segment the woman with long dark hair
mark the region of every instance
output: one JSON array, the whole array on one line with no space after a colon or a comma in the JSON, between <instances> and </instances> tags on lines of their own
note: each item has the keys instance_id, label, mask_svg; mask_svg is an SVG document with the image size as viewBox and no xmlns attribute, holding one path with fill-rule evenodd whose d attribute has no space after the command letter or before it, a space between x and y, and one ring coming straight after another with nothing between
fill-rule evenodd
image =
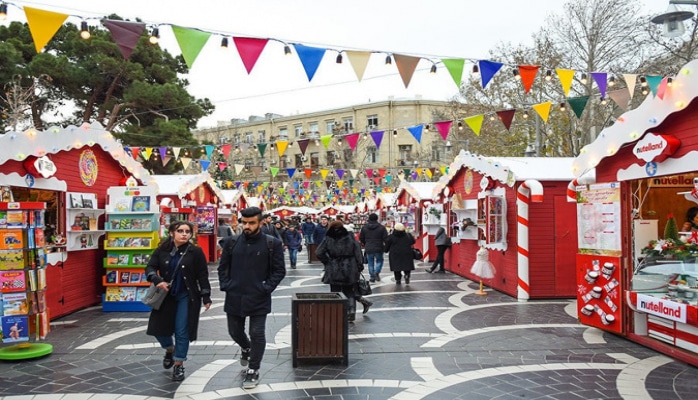
<instances>
[{"instance_id":1,"label":"woman with long dark hair","mask_svg":"<svg viewBox=\"0 0 698 400\"><path fill-rule=\"evenodd\" d=\"M207 259L202 249L192 243L193 225L185 221L175 221L169 225L167 238L162 241L151 257L145 270L148 281L169 292L160 309L151 311L146 333L156 338L165 352L163 367L167 369L174 367L171 380L180 381L185 378L183 362L187 359L189 343L197 339L199 316L202 303L207 311L211 305L211 287L208 278Z\"/></svg>"}]
</instances>

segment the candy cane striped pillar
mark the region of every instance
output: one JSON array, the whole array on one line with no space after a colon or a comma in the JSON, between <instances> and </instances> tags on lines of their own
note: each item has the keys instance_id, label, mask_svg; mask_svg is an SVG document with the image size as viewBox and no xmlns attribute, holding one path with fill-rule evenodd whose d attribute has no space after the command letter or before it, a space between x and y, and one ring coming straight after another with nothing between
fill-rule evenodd
<instances>
[{"instance_id":1,"label":"candy cane striped pillar","mask_svg":"<svg viewBox=\"0 0 698 400\"><path fill-rule=\"evenodd\" d=\"M518 262L518 282L517 299L522 302L528 300L530 296L529 277L529 234L528 230L529 222L529 204L531 201L536 202L543 202L543 188L541 183L536 180L527 180L519 186L517 193L517 212Z\"/></svg>"},{"instance_id":2,"label":"candy cane striped pillar","mask_svg":"<svg viewBox=\"0 0 698 400\"><path fill-rule=\"evenodd\" d=\"M567 193L566 197L568 202L577 202L576 195L576 186L578 186L578 181L576 178L570 182L567 189Z\"/></svg>"}]
</instances>

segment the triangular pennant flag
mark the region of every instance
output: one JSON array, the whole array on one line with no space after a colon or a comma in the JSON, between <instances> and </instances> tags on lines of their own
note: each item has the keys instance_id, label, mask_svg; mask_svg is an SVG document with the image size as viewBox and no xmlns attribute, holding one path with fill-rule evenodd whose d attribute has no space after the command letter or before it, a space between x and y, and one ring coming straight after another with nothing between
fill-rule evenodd
<instances>
[{"instance_id":1,"label":"triangular pennant flag","mask_svg":"<svg viewBox=\"0 0 698 400\"><path fill-rule=\"evenodd\" d=\"M204 146L207 157L210 160L212 156L213 151L215 147L212 145L208 145Z\"/></svg>"},{"instance_id":2,"label":"triangular pennant flag","mask_svg":"<svg viewBox=\"0 0 698 400\"><path fill-rule=\"evenodd\" d=\"M137 160L138 155L140 150L140 147L131 147L131 154L133 159L136 160Z\"/></svg>"},{"instance_id":3,"label":"triangular pennant flag","mask_svg":"<svg viewBox=\"0 0 698 400\"><path fill-rule=\"evenodd\" d=\"M146 25L145 23L137 22L114 20L104 19L101 22L110 32L115 43L116 43L125 59L129 59L132 52L135 48L141 35L142 35Z\"/></svg>"},{"instance_id":4,"label":"triangular pennant flag","mask_svg":"<svg viewBox=\"0 0 698 400\"><path fill-rule=\"evenodd\" d=\"M517 111L514 109L511 109L507 110L497 111L496 113L504 125L507 130L509 130L515 113Z\"/></svg>"},{"instance_id":5,"label":"triangular pennant flag","mask_svg":"<svg viewBox=\"0 0 698 400\"><path fill-rule=\"evenodd\" d=\"M596 83L599 89L601 99L606 97L607 84L607 73L605 72L591 72L591 75Z\"/></svg>"},{"instance_id":6,"label":"triangular pennant flag","mask_svg":"<svg viewBox=\"0 0 698 400\"><path fill-rule=\"evenodd\" d=\"M375 131L370 133L371 137L373 140L377 148L380 148L380 145L385 131Z\"/></svg>"},{"instance_id":7,"label":"triangular pennant flag","mask_svg":"<svg viewBox=\"0 0 698 400\"><path fill-rule=\"evenodd\" d=\"M523 85L526 94L529 92L533 84L538 71L540 67L533 65L521 65L518 67L522 85Z\"/></svg>"},{"instance_id":8,"label":"triangular pennant flag","mask_svg":"<svg viewBox=\"0 0 698 400\"><path fill-rule=\"evenodd\" d=\"M158 152L159 154L161 159L164 159L166 155L167 149L167 147L160 147L158 148Z\"/></svg>"},{"instance_id":9,"label":"triangular pennant flag","mask_svg":"<svg viewBox=\"0 0 698 400\"><path fill-rule=\"evenodd\" d=\"M398 70L404 85L406 89L410 82L414 72L421 58L417 57L403 55L397 54L393 55Z\"/></svg>"},{"instance_id":10,"label":"triangular pennant flag","mask_svg":"<svg viewBox=\"0 0 698 400\"><path fill-rule=\"evenodd\" d=\"M435 122L434 125L440 134L444 141L447 137L450 129L452 125L453 121L442 121L440 122Z\"/></svg>"},{"instance_id":11,"label":"triangular pennant flag","mask_svg":"<svg viewBox=\"0 0 698 400\"><path fill-rule=\"evenodd\" d=\"M243 170L245 166L243 165L245 164L234 164L234 167L236 175L239 175Z\"/></svg>"},{"instance_id":12,"label":"triangular pennant flag","mask_svg":"<svg viewBox=\"0 0 698 400\"><path fill-rule=\"evenodd\" d=\"M180 48L182 55L186 62L188 67L191 69L194 62L211 35L211 33L195 29L186 28L174 25L172 25L172 29Z\"/></svg>"},{"instance_id":13,"label":"triangular pennant flag","mask_svg":"<svg viewBox=\"0 0 698 400\"><path fill-rule=\"evenodd\" d=\"M168 163L172 158L171 156L166 156L161 158L161 162L163 167L167 165Z\"/></svg>"},{"instance_id":14,"label":"triangular pennant flag","mask_svg":"<svg viewBox=\"0 0 698 400\"><path fill-rule=\"evenodd\" d=\"M284 154L288 146L289 142L285 140L281 140L276 142L276 147L280 158Z\"/></svg>"},{"instance_id":15,"label":"triangular pennant flag","mask_svg":"<svg viewBox=\"0 0 698 400\"><path fill-rule=\"evenodd\" d=\"M30 32L34 42L36 51L38 54L51 39L60 28L67 18L67 14L58 13L25 6L23 7L26 16Z\"/></svg>"},{"instance_id":16,"label":"triangular pennant flag","mask_svg":"<svg viewBox=\"0 0 698 400\"><path fill-rule=\"evenodd\" d=\"M656 96L662 100L663 100L668 86L668 78L664 77L661 81L659 86L657 92Z\"/></svg>"},{"instance_id":17,"label":"triangular pennant flag","mask_svg":"<svg viewBox=\"0 0 698 400\"><path fill-rule=\"evenodd\" d=\"M589 98L589 96L581 96L583 97L568 98L568 102L573 110L577 118L581 118L581 115L585 108Z\"/></svg>"},{"instance_id":18,"label":"triangular pennant flag","mask_svg":"<svg viewBox=\"0 0 698 400\"><path fill-rule=\"evenodd\" d=\"M373 181L376 186L380 185L381 181L381 178L379 177L375 177L374 176Z\"/></svg>"},{"instance_id":19,"label":"triangular pennant flag","mask_svg":"<svg viewBox=\"0 0 698 400\"><path fill-rule=\"evenodd\" d=\"M277 167L270 167L270 170L272 177L276 177L280 169Z\"/></svg>"},{"instance_id":20,"label":"triangular pennant flag","mask_svg":"<svg viewBox=\"0 0 698 400\"><path fill-rule=\"evenodd\" d=\"M177 159L179 158L179 156L181 149L180 147L172 147L173 156Z\"/></svg>"},{"instance_id":21,"label":"triangular pennant flag","mask_svg":"<svg viewBox=\"0 0 698 400\"><path fill-rule=\"evenodd\" d=\"M308 139L302 139L297 141L300 150L302 155L305 155L306 151L307 148L310 140Z\"/></svg>"},{"instance_id":22,"label":"triangular pennant flag","mask_svg":"<svg viewBox=\"0 0 698 400\"><path fill-rule=\"evenodd\" d=\"M344 181L342 180L338 180L336 181L337 187L341 189L343 187Z\"/></svg>"},{"instance_id":23,"label":"triangular pennant flag","mask_svg":"<svg viewBox=\"0 0 698 400\"><path fill-rule=\"evenodd\" d=\"M329 172L329 169L321 169L320 172L322 179L326 179L327 176Z\"/></svg>"},{"instance_id":24,"label":"triangular pennant flag","mask_svg":"<svg viewBox=\"0 0 698 400\"><path fill-rule=\"evenodd\" d=\"M332 181L328 180L326 180L325 183L326 186L329 190L332 186Z\"/></svg>"},{"instance_id":25,"label":"triangular pennant flag","mask_svg":"<svg viewBox=\"0 0 698 400\"><path fill-rule=\"evenodd\" d=\"M334 171L339 179L343 179L344 174L344 170L342 169L338 169Z\"/></svg>"},{"instance_id":26,"label":"triangular pennant flag","mask_svg":"<svg viewBox=\"0 0 698 400\"><path fill-rule=\"evenodd\" d=\"M184 170L186 170L189 166L192 160L190 157L181 157L180 160L182 163Z\"/></svg>"},{"instance_id":27,"label":"triangular pennant flag","mask_svg":"<svg viewBox=\"0 0 698 400\"><path fill-rule=\"evenodd\" d=\"M556 72L563 88L564 93L566 98L569 95L575 72L574 70L556 68Z\"/></svg>"},{"instance_id":28,"label":"triangular pennant flag","mask_svg":"<svg viewBox=\"0 0 698 400\"><path fill-rule=\"evenodd\" d=\"M203 171L207 171L210 164L210 160L200 159L199 162L201 166L202 170Z\"/></svg>"},{"instance_id":29,"label":"triangular pennant flag","mask_svg":"<svg viewBox=\"0 0 698 400\"><path fill-rule=\"evenodd\" d=\"M352 151L355 151L360 135L360 133L354 133L352 134L344 136Z\"/></svg>"},{"instance_id":30,"label":"triangular pennant flag","mask_svg":"<svg viewBox=\"0 0 698 400\"><path fill-rule=\"evenodd\" d=\"M378 173L381 178L385 177L387 170L385 169L378 169Z\"/></svg>"},{"instance_id":31,"label":"triangular pennant flag","mask_svg":"<svg viewBox=\"0 0 698 400\"><path fill-rule=\"evenodd\" d=\"M349 169L349 171L352 177L355 178L356 178L356 177L359 172L359 170L357 169Z\"/></svg>"},{"instance_id":32,"label":"triangular pennant flag","mask_svg":"<svg viewBox=\"0 0 698 400\"><path fill-rule=\"evenodd\" d=\"M223 171L227 167L227 163L223 162L220 162L218 163L219 171Z\"/></svg>"},{"instance_id":33,"label":"triangular pennant flag","mask_svg":"<svg viewBox=\"0 0 698 400\"><path fill-rule=\"evenodd\" d=\"M150 147L146 147L143 151L145 158L144 156L144 160L149 160L151 156L153 149Z\"/></svg>"},{"instance_id":34,"label":"triangular pennant flag","mask_svg":"<svg viewBox=\"0 0 698 400\"><path fill-rule=\"evenodd\" d=\"M464 118L464 122L470 127L477 136L479 136L484 119L484 114L479 114L481 115L477 115Z\"/></svg>"},{"instance_id":35,"label":"triangular pennant flag","mask_svg":"<svg viewBox=\"0 0 698 400\"><path fill-rule=\"evenodd\" d=\"M310 179L313 172L312 169L308 168L306 168L304 169L304 173L306 177L306 178Z\"/></svg>"},{"instance_id":36,"label":"triangular pennant flag","mask_svg":"<svg viewBox=\"0 0 698 400\"><path fill-rule=\"evenodd\" d=\"M411 170L409 169L403 169L402 172L403 170L403 175L406 176L408 176L410 174Z\"/></svg>"},{"instance_id":37,"label":"triangular pennant flag","mask_svg":"<svg viewBox=\"0 0 698 400\"><path fill-rule=\"evenodd\" d=\"M552 104L553 103L549 101L547 102L541 103L533 105L532 106L532 107L538 114L543 121L547 123L550 111Z\"/></svg>"},{"instance_id":38,"label":"triangular pennant flag","mask_svg":"<svg viewBox=\"0 0 698 400\"><path fill-rule=\"evenodd\" d=\"M439 168L439 169L442 175L446 175L448 172L448 167L444 166L440 167Z\"/></svg>"},{"instance_id":39,"label":"triangular pennant flag","mask_svg":"<svg viewBox=\"0 0 698 400\"><path fill-rule=\"evenodd\" d=\"M221 146L221 150L223 154L225 159L227 159L229 156L230 152L232 148L232 144L225 144Z\"/></svg>"},{"instance_id":40,"label":"triangular pennant flag","mask_svg":"<svg viewBox=\"0 0 698 400\"><path fill-rule=\"evenodd\" d=\"M423 128L423 124L419 124L421 125L418 125L406 128L410 133L414 136L418 143L421 143L421 136Z\"/></svg>"},{"instance_id":41,"label":"triangular pennant flag","mask_svg":"<svg viewBox=\"0 0 698 400\"><path fill-rule=\"evenodd\" d=\"M385 178L387 184L390 184L392 180L392 175L387 175ZM379 187L378 189L380 190L381 188Z\"/></svg>"},{"instance_id":42,"label":"triangular pennant flag","mask_svg":"<svg viewBox=\"0 0 698 400\"><path fill-rule=\"evenodd\" d=\"M296 169L297 168L287 168L287 173L289 177L289 178L293 178L294 173L295 175Z\"/></svg>"},{"instance_id":43,"label":"triangular pennant flag","mask_svg":"<svg viewBox=\"0 0 698 400\"><path fill-rule=\"evenodd\" d=\"M424 170L425 174L430 178L432 178L434 173L434 168L427 168L425 169Z\"/></svg>"},{"instance_id":44,"label":"triangular pennant flag","mask_svg":"<svg viewBox=\"0 0 698 400\"><path fill-rule=\"evenodd\" d=\"M626 83L629 93L631 100L634 95L635 88L637 79L637 74L623 74L623 77Z\"/></svg>"},{"instance_id":45,"label":"triangular pennant flag","mask_svg":"<svg viewBox=\"0 0 698 400\"><path fill-rule=\"evenodd\" d=\"M324 135L320 137L320 140L321 142L325 148L329 148L329 145L333 135L329 134L331 135Z\"/></svg>"},{"instance_id":46,"label":"triangular pennant flag","mask_svg":"<svg viewBox=\"0 0 698 400\"><path fill-rule=\"evenodd\" d=\"M628 110L630 99L630 93L627 87L608 92L608 96L624 111Z\"/></svg>"},{"instance_id":47,"label":"triangular pennant flag","mask_svg":"<svg viewBox=\"0 0 698 400\"><path fill-rule=\"evenodd\" d=\"M370 58L371 52L365 51L345 51L348 58L357 77L358 81L361 81Z\"/></svg>"},{"instance_id":48,"label":"triangular pennant flag","mask_svg":"<svg viewBox=\"0 0 698 400\"><path fill-rule=\"evenodd\" d=\"M264 154L268 145L268 143L258 143L257 146L258 152L259 152L261 157L264 157Z\"/></svg>"},{"instance_id":49,"label":"triangular pennant flag","mask_svg":"<svg viewBox=\"0 0 698 400\"><path fill-rule=\"evenodd\" d=\"M249 38L241 37L233 37L233 40L243 63L249 75L250 74L260 55L267 43L268 39Z\"/></svg>"},{"instance_id":50,"label":"triangular pennant flag","mask_svg":"<svg viewBox=\"0 0 698 400\"><path fill-rule=\"evenodd\" d=\"M312 47L299 44L294 44L294 47L302 64L304 68L309 81L312 81L312 77L313 78L326 51L326 49L322 48Z\"/></svg>"},{"instance_id":51,"label":"triangular pennant flag","mask_svg":"<svg viewBox=\"0 0 698 400\"><path fill-rule=\"evenodd\" d=\"M365 170L365 172L368 178L372 178L373 176L373 169L369 168Z\"/></svg>"},{"instance_id":52,"label":"triangular pennant flag","mask_svg":"<svg viewBox=\"0 0 698 400\"><path fill-rule=\"evenodd\" d=\"M478 63L481 77L482 87L484 89L497 72L498 72L504 64L496 62L485 60L479 60Z\"/></svg>"},{"instance_id":53,"label":"triangular pennant flag","mask_svg":"<svg viewBox=\"0 0 698 400\"><path fill-rule=\"evenodd\" d=\"M465 60L463 59L441 59L445 67L446 67L457 86L460 88L464 66Z\"/></svg>"},{"instance_id":54,"label":"triangular pennant flag","mask_svg":"<svg viewBox=\"0 0 698 400\"><path fill-rule=\"evenodd\" d=\"M645 77L649 88L654 97L655 95L656 97L658 87L661 82L663 78L662 76L652 75L648 75Z\"/></svg>"}]
</instances>

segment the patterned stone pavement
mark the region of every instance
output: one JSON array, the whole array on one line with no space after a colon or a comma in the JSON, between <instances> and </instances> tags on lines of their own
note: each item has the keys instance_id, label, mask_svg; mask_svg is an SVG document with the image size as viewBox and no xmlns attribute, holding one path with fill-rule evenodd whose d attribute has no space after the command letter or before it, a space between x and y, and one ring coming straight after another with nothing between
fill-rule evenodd
<instances>
[{"instance_id":1,"label":"patterned stone pavement","mask_svg":"<svg viewBox=\"0 0 698 400\"><path fill-rule=\"evenodd\" d=\"M210 265L215 305L201 316L199 340L190 346L189 360L185 363L187 379L175 383L161 366L162 353L154 339L144 334L148 313L103 313L98 306L55 320L47 341L54 346L54 353L41 359L0 363L0 399L23 399L193 399L407 399L693 399L698 389L698 369L682 363L614 335L580 325L576 320L576 303L566 299L522 302L492 290L487 296L477 296L478 284L451 274L427 274L421 265L413 275L411 285L396 286L386 265L370 299L376 303L367 315L358 314L356 322L350 326L349 364L305 364L293 369L291 357L291 294L297 292L326 292L329 288L320 282L320 264L301 264L291 271L274 294L274 309L267 322L268 345L261 370L260 386L247 391L240 388L242 379L238 348L228 336L222 307L223 294L217 290L216 265Z\"/></svg>"}]
</instances>

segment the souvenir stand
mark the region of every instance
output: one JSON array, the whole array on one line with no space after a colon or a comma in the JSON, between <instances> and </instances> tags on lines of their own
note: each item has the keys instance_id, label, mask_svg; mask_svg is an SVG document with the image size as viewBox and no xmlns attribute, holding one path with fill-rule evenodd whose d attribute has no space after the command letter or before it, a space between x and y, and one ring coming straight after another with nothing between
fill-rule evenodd
<instances>
[{"instance_id":1,"label":"souvenir stand","mask_svg":"<svg viewBox=\"0 0 698 400\"><path fill-rule=\"evenodd\" d=\"M157 183L160 190L157 197L160 204L166 204L170 209L190 208L194 210L195 238L198 246L202 248L209 262L215 262L217 258L217 249L216 236L218 203L223 198L223 194L207 171L194 175L155 175L151 177Z\"/></svg>"},{"instance_id":2,"label":"souvenir stand","mask_svg":"<svg viewBox=\"0 0 698 400\"><path fill-rule=\"evenodd\" d=\"M596 170L596 183L585 186L576 180L572 184L572 195L576 196L579 220L577 268L580 291L578 313L581 323L624 335L631 340L698 367L698 262L698 234L694 228L680 233L687 211L698 204L698 144L698 61L692 61L682 68L671 84L664 78L638 108L621 115L613 126L604 129L573 163L573 171L578 180L589 170Z\"/></svg>"},{"instance_id":3,"label":"souvenir stand","mask_svg":"<svg viewBox=\"0 0 698 400\"><path fill-rule=\"evenodd\" d=\"M110 186L132 177L144 184L149 184L149 173L126 152L120 143L98 123L86 124L79 126L51 127L44 131L30 129L23 132L8 132L0 136L0 185L6 185L11 189L15 201L38 201L46 203L45 219L46 259L46 279L49 284L46 289L46 306L50 313L50 318L56 318L99 303L103 292L102 281L104 252L100 245L104 234L104 209L107 191Z\"/></svg>"},{"instance_id":4,"label":"souvenir stand","mask_svg":"<svg viewBox=\"0 0 698 400\"><path fill-rule=\"evenodd\" d=\"M415 247L420 249L425 256L424 261L436 259L436 249L433 245L433 236L441 225L446 227L446 215L436 215L436 211L429 212L432 208L435 210L442 210L442 205L435 205L432 196L432 192L437 183L435 182L411 182L403 181L396 190L395 205L394 222L399 222L404 224L408 232L411 232L415 238ZM428 239L431 233L432 239ZM429 252L432 247L433 251Z\"/></svg>"},{"instance_id":5,"label":"souvenir stand","mask_svg":"<svg viewBox=\"0 0 698 400\"><path fill-rule=\"evenodd\" d=\"M575 266L576 243L575 236L576 207L567 201L567 187L572 176L572 158L496 157L490 158L461 151L449 168L449 173L440 179L432 193L438 203L443 203L443 214L449 217L444 227L452 239L451 256L447 261L446 269L475 281L480 280L471 271L478 249L482 246L489 250L489 260L495 267L495 276L484 282L491 287L524 301L530 298L555 298L574 297L576 293Z\"/></svg>"},{"instance_id":6,"label":"souvenir stand","mask_svg":"<svg viewBox=\"0 0 698 400\"><path fill-rule=\"evenodd\" d=\"M44 216L46 204L42 202L0 202L0 327L0 337L6 346L0 348L0 360L16 360L40 357L52 353L52 345L40 342L45 339L49 329L49 318L45 296L47 284L46 277L45 231ZM6 187L5 194L6 200L12 200L10 189Z\"/></svg>"},{"instance_id":7,"label":"souvenir stand","mask_svg":"<svg viewBox=\"0 0 698 400\"><path fill-rule=\"evenodd\" d=\"M396 193L379 193L375 200L374 206L371 210L376 213L379 217L379 221L386 223L387 222L391 226L393 225L390 223L393 218L392 216L395 208L394 205L396 198Z\"/></svg>"}]
</instances>

